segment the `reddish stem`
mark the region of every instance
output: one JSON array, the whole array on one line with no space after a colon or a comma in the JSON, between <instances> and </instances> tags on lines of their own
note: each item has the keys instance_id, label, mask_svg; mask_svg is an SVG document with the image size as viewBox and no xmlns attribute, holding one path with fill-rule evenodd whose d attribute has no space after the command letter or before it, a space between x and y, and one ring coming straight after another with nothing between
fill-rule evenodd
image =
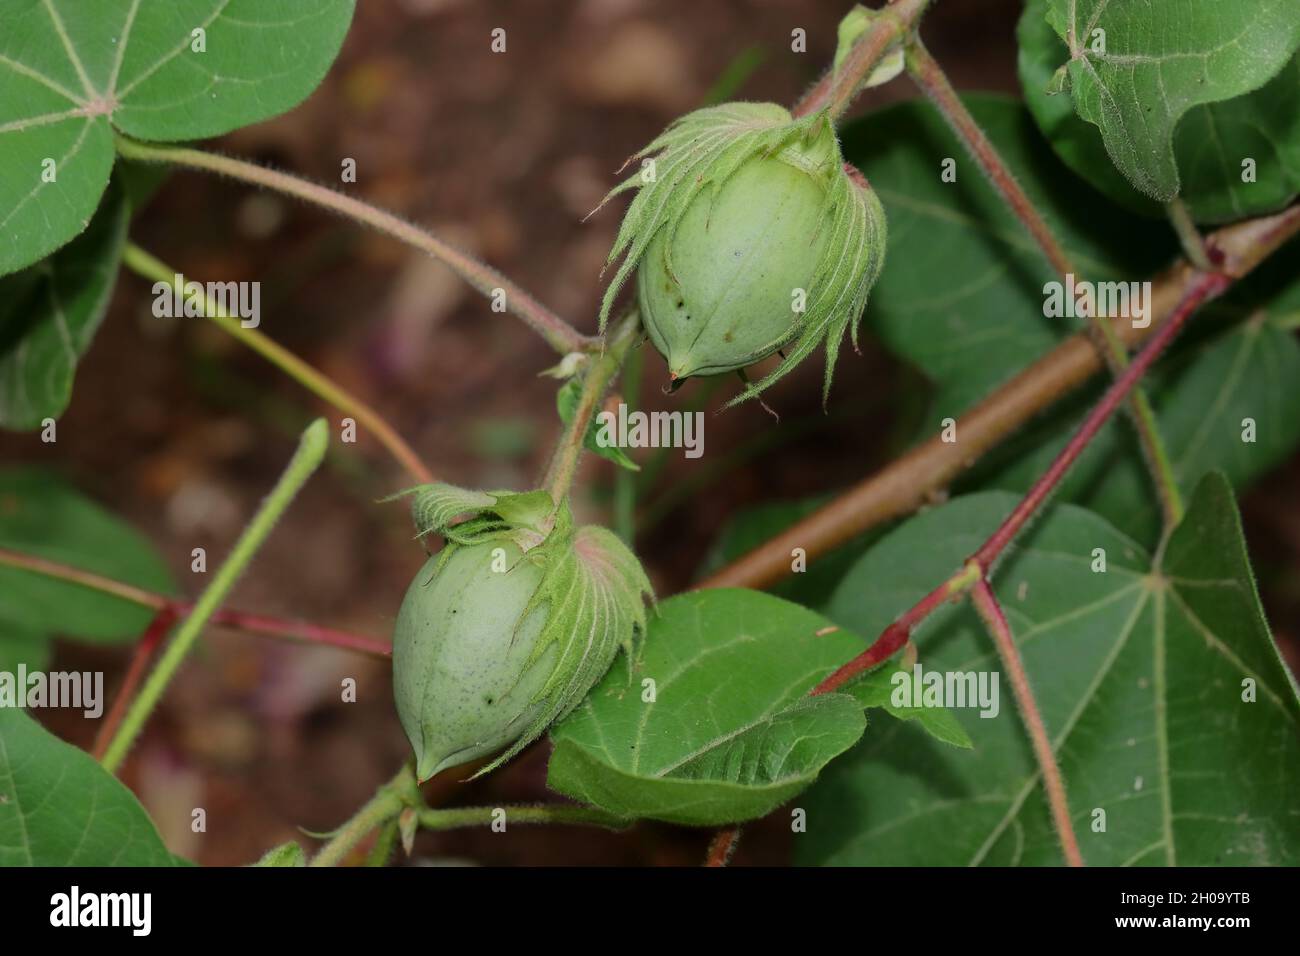
<instances>
[{"instance_id":1,"label":"reddish stem","mask_svg":"<svg viewBox=\"0 0 1300 956\"><path fill-rule=\"evenodd\" d=\"M889 4L874 12L887 14L876 19L856 41L838 70L828 70L811 90L804 95L791 111L795 117L807 116L824 109L829 109L833 118L840 117L856 97L861 86L893 43L901 39L916 24L932 0L890 0Z\"/></svg>"},{"instance_id":2,"label":"reddish stem","mask_svg":"<svg viewBox=\"0 0 1300 956\"><path fill-rule=\"evenodd\" d=\"M111 707L95 739L92 752L96 760L102 759L138 687L145 675L152 657L180 616L174 607L166 606L158 610L138 642L130 665Z\"/></svg>"},{"instance_id":3,"label":"reddish stem","mask_svg":"<svg viewBox=\"0 0 1300 956\"><path fill-rule=\"evenodd\" d=\"M1039 765L1052 816L1067 863L1080 868L1084 864L1071 821L1065 787L1046 728L1029 685L1027 674L1004 613L987 580L981 577L972 590L972 600L995 642L1009 679Z\"/></svg>"},{"instance_id":4,"label":"reddish stem","mask_svg":"<svg viewBox=\"0 0 1300 956\"><path fill-rule=\"evenodd\" d=\"M158 612L170 611L177 617L185 616L192 608L191 602L181 601L88 571L37 556L0 548L0 566L6 566L60 580L104 593ZM372 638L317 625L222 608L212 616L210 623L251 633L329 645L382 657L391 656L391 648L388 643Z\"/></svg>"},{"instance_id":5,"label":"reddish stem","mask_svg":"<svg viewBox=\"0 0 1300 956\"><path fill-rule=\"evenodd\" d=\"M737 825L720 829L715 834L710 842L704 865L706 867L724 867L728 865L729 860L739 840L740 829Z\"/></svg>"},{"instance_id":6,"label":"reddish stem","mask_svg":"<svg viewBox=\"0 0 1300 956\"><path fill-rule=\"evenodd\" d=\"M292 639L346 649L386 658L391 656L391 645L387 642L369 637L314 624L249 613L230 608L216 611L210 620L212 624L260 635ZM192 605L186 602L174 604L179 614L186 614Z\"/></svg>"},{"instance_id":7,"label":"reddish stem","mask_svg":"<svg viewBox=\"0 0 1300 956\"><path fill-rule=\"evenodd\" d=\"M1071 466L1150 367L1174 339L1196 309L1228 287L1232 281L1228 276L1215 273L1198 275L1179 304L1132 361L1115 380L1079 429L1004 522L972 557L987 575L992 565L1059 483Z\"/></svg>"},{"instance_id":8,"label":"reddish stem","mask_svg":"<svg viewBox=\"0 0 1300 956\"><path fill-rule=\"evenodd\" d=\"M906 52L912 78L932 102L1002 197L1010 210L1020 221L1049 262L1055 272L1062 276L1076 272L1072 263L1034 204L1025 193L996 148L967 108L939 65L930 55L918 37L913 36Z\"/></svg>"},{"instance_id":9,"label":"reddish stem","mask_svg":"<svg viewBox=\"0 0 1300 956\"><path fill-rule=\"evenodd\" d=\"M913 627L927 616L951 595L946 582L931 592L901 617L887 627L870 647L829 675L813 688L812 695L832 692L890 657L906 644L910 638Z\"/></svg>"}]
</instances>

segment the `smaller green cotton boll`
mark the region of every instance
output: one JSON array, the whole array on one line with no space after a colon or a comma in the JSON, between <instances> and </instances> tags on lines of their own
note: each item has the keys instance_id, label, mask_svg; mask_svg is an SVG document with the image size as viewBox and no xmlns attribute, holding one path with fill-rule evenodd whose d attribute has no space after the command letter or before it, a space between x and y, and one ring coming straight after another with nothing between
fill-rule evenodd
<instances>
[{"instance_id":1,"label":"smaller green cotton boll","mask_svg":"<svg viewBox=\"0 0 1300 956\"><path fill-rule=\"evenodd\" d=\"M495 753L518 738L545 705L535 699L554 667L556 652L554 646L528 666L548 611L535 607L524 621L518 623L542 580L542 569L524 558L519 548L509 541L499 540L457 548L439 569L439 556L431 557L411 584L398 616L393 643L394 693L400 720L417 756L417 776L423 781L444 769Z\"/></svg>"},{"instance_id":2,"label":"smaller green cotton boll","mask_svg":"<svg viewBox=\"0 0 1300 956\"><path fill-rule=\"evenodd\" d=\"M796 309L801 295L806 303L807 290L830 235L820 227L826 204L825 177L781 153L769 158L754 158L716 190L698 193L673 232L663 228L650 246L638 271L638 299L645 328L656 348L666 357L671 378L717 374L748 366L773 353L799 330Z\"/></svg>"},{"instance_id":3,"label":"smaller green cotton boll","mask_svg":"<svg viewBox=\"0 0 1300 956\"><path fill-rule=\"evenodd\" d=\"M605 198L636 189L608 261L622 260L602 302L602 329L621 286L636 269L640 315L651 340L667 359L672 378L737 370L784 349L785 360L763 379L748 387L731 404L756 396L824 343L826 354L825 394L845 330L855 333L870 290L883 267L887 226L881 204L864 177L845 163L828 113L796 118L776 104L740 102L702 109L680 118L636 156L644 166Z\"/></svg>"}]
</instances>

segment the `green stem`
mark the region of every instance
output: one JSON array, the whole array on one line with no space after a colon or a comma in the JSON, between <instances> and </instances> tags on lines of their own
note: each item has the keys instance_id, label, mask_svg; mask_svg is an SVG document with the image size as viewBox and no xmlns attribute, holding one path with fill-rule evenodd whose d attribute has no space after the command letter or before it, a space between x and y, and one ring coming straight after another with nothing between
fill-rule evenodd
<instances>
[{"instance_id":1,"label":"green stem","mask_svg":"<svg viewBox=\"0 0 1300 956\"><path fill-rule=\"evenodd\" d=\"M383 824L375 843L366 857L366 867L382 867L386 866L393 853L399 833L399 817L395 816Z\"/></svg>"},{"instance_id":2,"label":"green stem","mask_svg":"<svg viewBox=\"0 0 1300 956\"><path fill-rule=\"evenodd\" d=\"M512 824L548 824L589 825L614 830L626 829L633 822L591 807L557 804L537 804L499 807L478 807L439 809L426 808L420 811L419 822L421 827L432 830L441 830L490 825L504 812L507 827Z\"/></svg>"},{"instance_id":3,"label":"green stem","mask_svg":"<svg viewBox=\"0 0 1300 956\"><path fill-rule=\"evenodd\" d=\"M621 367L631 346L636 340L640 327L639 315L633 312L625 316L611 331L604 351L592 357L590 365L584 374L583 384L573 416L562 432L545 479L544 484L557 504L568 494L582 453L588 428L606 391Z\"/></svg>"},{"instance_id":4,"label":"green stem","mask_svg":"<svg viewBox=\"0 0 1300 956\"><path fill-rule=\"evenodd\" d=\"M629 547L634 546L636 533L637 472L621 467L616 469L614 488L613 521L615 531ZM636 349L629 354L624 366L622 391L630 411L637 409L640 403L640 393L644 363L644 350Z\"/></svg>"},{"instance_id":5,"label":"green stem","mask_svg":"<svg viewBox=\"0 0 1300 956\"><path fill-rule=\"evenodd\" d=\"M1166 205L1167 214L1188 260L1200 270L1208 272L1215 271L1206 251L1204 239L1197 228L1189 210L1183 201L1176 197Z\"/></svg>"},{"instance_id":6,"label":"green stem","mask_svg":"<svg viewBox=\"0 0 1300 956\"><path fill-rule=\"evenodd\" d=\"M928 52L919 36L913 35L906 45L906 65L910 75L943 117L1036 244L1055 272L1063 278L1079 274L1066 252L997 150L963 102L941 67ZM1161 506L1165 527L1172 528L1181 520L1184 508L1176 477L1152 407L1144 389L1138 387L1131 395L1128 407ZM1114 376L1121 374L1129 361L1127 352L1109 318L1090 313L1088 317L1091 336Z\"/></svg>"},{"instance_id":7,"label":"green stem","mask_svg":"<svg viewBox=\"0 0 1300 956\"><path fill-rule=\"evenodd\" d=\"M392 779L378 789L373 797L331 836L328 841L309 862L310 867L337 866L370 832L395 820L402 811L420 800L411 762L407 762Z\"/></svg>"},{"instance_id":8,"label":"green stem","mask_svg":"<svg viewBox=\"0 0 1300 956\"><path fill-rule=\"evenodd\" d=\"M377 411L256 329L247 327L222 309L220 303L205 294L204 315L233 337L260 355L321 399L353 418L376 438L419 484L434 482L432 473L400 435ZM171 286L179 279L183 290L186 277L136 245L127 243L122 259L127 268L144 278Z\"/></svg>"},{"instance_id":9,"label":"green stem","mask_svg":"<svg viewBox=\"0 0 1300 956\"><path fill-rule=\"evenodd\" d=\"M230 555L220 568L168 645L105 751L103 765L112 772L119 766L162 694L199 635L295 496L322 461L328 446L328 427L325 420L319 418L305 430L295 453L281 478L239 538Z\"/></svg>"},{"instance_id":10,"label":"green stem","mask_svg":"<svg viewBox=\"0 0 1300 956\"><path fill-rule=\"evenodd\" d=\"M143 143L120 135L116 136L117 152L124 157L141 161L170 163L211 172L297 197L368 226L424 252L444 263L473 287L491 299L503 290L507 308L537 332L560 354L597 348L600 341L583 335L498 271L397 216L327 187L248 162L191 148Z\"/></svg>"}]
</instances>

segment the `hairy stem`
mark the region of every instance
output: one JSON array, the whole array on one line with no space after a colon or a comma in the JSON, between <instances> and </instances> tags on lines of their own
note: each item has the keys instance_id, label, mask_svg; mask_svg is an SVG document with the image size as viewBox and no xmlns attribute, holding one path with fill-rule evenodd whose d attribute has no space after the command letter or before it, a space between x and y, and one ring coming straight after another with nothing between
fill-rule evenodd
<instances>
[{"instance_id":1,"label":"hairy stem","mask_svg":"<svg viewBox=\"0 0 1300 956\"><path fill-rule=\"evenodd\" d=\"M888 626L870 647L829 675L813 688L811 695L833 692L890 657L909 641L915 627L946 602L959 598L981 575L977 565L968 564L960 571L934 589Z\"/></svg>"},{"instance_id":2,"label":"hairy stem","mask_svg":"<svg viewBox=\"0 0 1300 956\"><path fill-rule=\"evenodd\" d=\"M832 120L837 120L847 110L878 63L894 44L901 41L916 24L932 0L890 0L889 4L878 11L883 15L874 20L854 44L838 70L830 70L818 82L796 105L792 111L795 117L807 116L828 108Z\"/></svg>"},{"instance_id":3,"label":"hairy stem","mask_svg":"<svg viewBox=\"0 0 1300 956\"><path fill-rule=\"evenodd\" d=\"M1213 267L1206 249L1205 243L1185 203L1180 198L1174 198L1166 207L1169 218L1185 255L1192 264L1204 271L1212 271Z\"/></svg>"},{"instance_id":4,"label":"hairy stem","mask_svg":"<svg viewBox=\"0 0 1300 956\"><path fill-rule=\"evenodd\" d=\"M1065 858L1069 866L1083 866L1083 861L1071 820L1065 787L1050 739L1028 682L1028 677L1004 612L986 579L981 578L972 589L972 601L994 640L1013 691L1042 775L1044 788Z\"/></svg>"},{"instance_id":5,"label":"hairy stem","mask_svg":"<svg viewBox=\"0 0 1300 956\"><path fill-rule=\"evenodd\" d=\"M941 114L1043 253L1053 269L1062 278L1079 275L1066 252L998 152L955 91L942 68L932 57L919 38L914 35L906 47L906 62L910 75ZM1172 528L1181 519L1183 511L1181 494L1153 410L1144 390L1136 388L1130 399L1131 417L1160 502L1165 525ZM1119 375L1128 363L1128 353L1109 319L1089 310L1089 323L1098 347L1114 375Z\"/></svg>"},{"instance_id":6,"label":"hairy stem","mask_svg":"<svg viewBox=\"0 0 1300 956\"><path fill-rule=\"evenodd\" d=\"M310 867L324 867L337 866L369 833L395 819L407 807L418 801L418 791L412 766L408 761L389 782L380 786L372 798L332 835L326 843L309 862Z\"/></svg>"},{"instance_id":7,"label":"hairy stem","mask_svg":"<svg viewBox=\"0 0 1300 956\"><path fill-rule=\"evenodd\" d=\"M1102 360L1090 338L1081 334L1065 341L964 414L957 422L958 442L943 442L938 434L706 579L698 587L767 587L790 574L790 549L803 547L809 559L815 559L873 527L914 510L946 486L994 446L1103 368ZM1235 277L1244 276L1300 230L1299 204L1277 214L1242 222L1219 230L1208 239L1222 273ZM1187 292L1205 275L1182 262L1153 281L1151 327L1134 330L1127 321L1115 329L1127 346L1137 344L1160 328Z\"/></svg>"},{"instance_id":8,"label":"hairy stem","mask_svg":"<svg viewBox=\"0 0 1300 956\"><path fill-rule=\"evenodd\" d=\"M112 772L119 766L177 670L201 632L298 492L322 461L328 445L328 428L324 419L318 419L303 432L298 448L282 476L237 541L230 555L218 570L189 615L178 630L123 719L122 723L105 750L102 764Z\"/></svg>"},{"instance_id":9,"label":"hairy stem","mask_svg":"<svg viewBox=\"0 0 1300 956\"><path fill-rule=\"evenodd\" d=\"M557 504L568 494L583 450L588 428L600 405L602 399L611 382L615 378L639 332L640 326L639 316L634 312L625 316L611 331L604 351L592 358L589 367L582 373L584 377L578 403L571 419L563 429L547 473L544 484Z\"/></svg>"},{"instance_id":10,"label":"hairy stem","mask_svg":"<svg viewBox=\"0 0 1300 956\"><path fill-rule=\"evenodd\" d=\"M441 830L490 825L504 817L504 825L521 824L586 825L615 830L626 829L633 822L601 810L586 806L562 804L534 804L497 807L490 806L440 809L424 808L419 813L419 824L424 829Z\"/></svg>"},{"instance_id":11,"label":"hairy stem","mask_svg":"<svg viewBox=\"0 0 1300 956\"><path fill-rule=\"evenodd\" d=\"M185 147L149 144L130 139L119 134L116 138L117 151L124 157L149 162L169 163L211 172L297 197L363 224L424 252L444 263L474 288L490 298L504 291L506 307L540 335L560 354L595 348L598 341L582 334L501 273L400 217L330 188L246 161Z\"/></svg>"},{"instance_id":12,"label":"hairy stem","mask_svg":"<svg viewBox=\"0 0 1300 956\"><path fill-rule=\"evenodd\" d=\"M195 608L193 603L175 599L97 574L37 556L0 548L0 565L59 580L112 596L160 612L169 611L177 618L188 614ZM370 637L303 622L292 621L230 609L220 609L211 616L212 625L254 634L332 646L380 657L391 656L390 644Z\"/></svg>"},{"instance_id":13,"label":"hairy stem","mask_svg":"<svg viewBox=\"0 0 1300 956\"><path fill-rule=\"evenodd\" d=\"M727 866L732 855L739 841L741 831L739 825L718 829L710 841L704 864L705 867L718 868Z\"/></svg>"},{"instance_id":14,"label":"hairy stem","mask_svg":"<svg viewBox=\"0 0 1300 956\"><path fill-rule=\"evenodd\" d=\"M399 836L399 817L393 817L383 824L377 837L366 858L366 867L385 867L391 857Z\"/></svg>"},{"instance_id":15,"label":"hairy stem","mask_svg":"<svg viewBox=\"0 0 1300 956\"><path fill-rule=\"evenodd\" d=\"M256 329L245 327L242 322L226 313L210 296L205 296L204 315L229 334L259 354L321 399L353 418L364 428L369 430L418 483L430 483L434 481L432 473L400 435L377 411ZM140 276L171 287L178 277L184 288L185 277L136 245L128 243L124 251L123 260L125 265Z\"/></svg>"}]
</instances>

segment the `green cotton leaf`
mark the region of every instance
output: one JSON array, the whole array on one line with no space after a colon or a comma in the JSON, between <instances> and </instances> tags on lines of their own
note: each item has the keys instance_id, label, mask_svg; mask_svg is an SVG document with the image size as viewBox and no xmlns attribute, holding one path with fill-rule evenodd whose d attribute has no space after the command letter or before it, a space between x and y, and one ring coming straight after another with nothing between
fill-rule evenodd
<instances>
[{"instance_id":1,"label":"green cotton leaf","mask_svg":"<svg viewBox=\"0 0 1300 956\"><path fill-rule=\"evenodd\" d=\"M112 188L85 232L52 256L21 272L0 278L0 428L23 430L39 429L46 418L57 419L70 403L76 364L88 348L107 311L116 280L127 230L128 210L119 190Z\"/></svg>"},{"instance_id":2,"label":"green cotton leaf","mask_svg":"<svg viewBox=\"0 0 1300 956\"><path fill-rule=\"evenodd\" d=\"M1152 0L1139 4L1092 0L1049 0L1048 20L1066 45L1070 94L1079 116L1098 127L1111 161L1137 190L1162 203L1179 196L1182 186L1175 150L1175 129L1185 114L1196 106L1230 100L1260 88L1279 73L1300 46L1300 22L1293 0Z\"/></svg>"},{"instance_id":3,"label":"green cotton leaf","mask_svg":"<svg viewBox=\"0 0 1300 956\"><path fill-rule=\"evenodd\" d=\"M911 680L911 671L891 662L886 662L843 688L843 692L853 697L862 707L883 709L898 720L914 720L935 739L962 749L970 749L974 746L969 735L951 711L943 707L896 705L893 699L900 679Z\"/></svg>"},{"instance_id":4,"label":"green cotton leaf","mask_svg":"<svg viewBox=\"0 0 1300 956\"><path fill-rule=\"evenodd\" d=\"M809 610L761 592L734 589L684 593L662 603L651 621L642 658L630 684L625 675L612 671L571 716L551 730L555 748L548 771L548 786L563 794L627 818L649 818L695 826L711 826L761 817L800 793L816 779L820 770L862 736L864 706L847 693L806 696L821 679L865 648L863 641Z\"/></svg>"},{"instance_id":5,"label":"green cotton leaf","mask_svg":"<svg viewBox=\"0 0 1300 956\"><path fill-rule=\"evenodd\" d=\"M930 426L936 432L943 417L955 417L1085 324L1083 320L1044 317L1044 284L1057 279L1050 265L1002 199L981 174L939 114L922 101L890 107L850 124L842 133L845 156L868 175L890 221L889 263L873 290L867 321L891 351L919 367L938 387ZM1169 225L1125 213L1090 195L1081 203L1078 179L1059 163L1021 104L1000 96L971 96L963 100L1087 280L1137 280L1156 273L1178 250ZM940 173L944 158L956 158L957 182L943 182Z\"/></svg>"},{"instance_id":6,"label":"green cotton leaf","mask_svg":"<svg viewBox=\"0 0 1300 956\"><path fill-rule=\"evenodd\" d=\"M1300 700L1268 630L1258 602L1230 486L1213 473L1198 486L1184 519L1158 560L1102 519L1073 505L1056 505L1037 521L997 568L994 581L1060 765L1083 858L1089 865L1295 865L1300 859L1300 818L1294 812L1294 795L1300 787ZM953 711L975 745L972 752L940 747L910 723L869 730L858 748L830 768L805 799L810 826L795 842L802 863L845 865L1054 865L1063 862L1036 764L1004 674L997 718L981 718L973 707ZM962 563L1014 507L1018 496L992 492L958 498L914 517L878 543L846 577L832 604L833 619L864 633L876 633ZM1002 673L998 654L969 602L940 608L914 635L920 663L929 670Z\"/></svg>"},{"instance_id":7,"label":"green cotton leaf","mask_svg":"<svg viewBox=\"0 0 1300 956\"><path fill-rule=\"evenodd\" d=\"M1300 190L1300 53L1270 81L1254 91L1229 100L1195 106L1186 111L1174 130L1173 149L1180 180L1180 196L1197 222L1211 224L1268 214L1288 205ZM1087 182L1123 207L1152 216L1163 216L1163 210L1154 200L1137 191L1109 159L1099 127L1080 119L1069 96L1049 93L1054 71L1069 51L1046 18L1047 0L1029 0L1018 25L1020 79L1027 107L1063 162ZM1249 181L1243 181L1247 161L1253 164Z\"/></svg>"},{"instance_id":8,"label":"green cotton leaf","mask_svg":"<svg viewBox=\"0 0 1300 956\"><path fill-rule=\"evenodd\" d=\"M113 130L144 140L175 141L209 138L276 115L296 106L316 87L337 54L352 17L355 0L321 0L308 4L287 0L95 0L0 0L0 206L0 275L27 267L85 230L107 185L114 160Z\"/></svg>"},{"instance_id":9,"label":"green cotton leaf","mask_svg":"<svg viewBox=\"0 0 1300 956\"><path fill-rule=\"evenodd\" d=\"M163 562L146 539L111 513L98 506L51 473L33 470L0 470L0 548L48 559L152 591L175 594L175 585ZM0 627L41 634L65 635L101 644L134 640L153 617L153 610L102 592L32 572L0 565Z\"/></svg>"},{"instance_id":10,"label":"green cotton leaf","mask_svg":"<svg viewBox=\"0 0 1300 956\"><path fill-rule=\"evenodd\" d=\"M87 754L50 734L23 710L0 707L0 867L27 866L74 866L81 867L186 865L167 850L152 822L134 795Z\"/></svg>"},{"instance_id":11,"label":"green cotton leaf","mask_svg":"<svg viewBox=\"0 0 1300 956\"><path fill-rule=\"evenodd\" d=\"M621 447L615 444L603 444L599 439L600 427L593 416L584 438L584 447L595 454L631 471L640 471L640 466L628 456ZM557 411L562 422L566 425L571 424L579 402L583 384L579 378L571 378L557 390Z\"/></svg>"}]
</instances>

